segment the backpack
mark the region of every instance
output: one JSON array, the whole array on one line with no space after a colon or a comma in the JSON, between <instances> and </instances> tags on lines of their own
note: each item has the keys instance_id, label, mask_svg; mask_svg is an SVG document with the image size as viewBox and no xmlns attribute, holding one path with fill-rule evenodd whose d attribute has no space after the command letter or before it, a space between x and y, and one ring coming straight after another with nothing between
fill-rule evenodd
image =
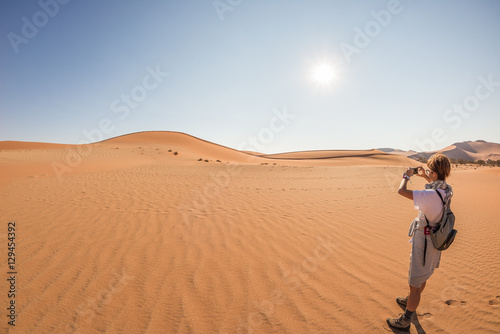
<instances>
[{"instance_id":1,"label":"backpack","mask_svg":"<svg viewBox=\"0 0 500 334\"><path fill-rule=\"evenodd\" d=\"M452 243L457 233L457 229L454 229L455 217L454 213L451 210L450 205L445 202L441 194L436 190L443 204L443 214L440 223L436 229L431 229L428 221L426 217L424 216L427 222L426 228L430 233L433 244L435 248L441 251L447 249ZM425 259L427 244L427 238L425 238L424 255L424 267L425 265Z\"/></svg>"}]
</instances>

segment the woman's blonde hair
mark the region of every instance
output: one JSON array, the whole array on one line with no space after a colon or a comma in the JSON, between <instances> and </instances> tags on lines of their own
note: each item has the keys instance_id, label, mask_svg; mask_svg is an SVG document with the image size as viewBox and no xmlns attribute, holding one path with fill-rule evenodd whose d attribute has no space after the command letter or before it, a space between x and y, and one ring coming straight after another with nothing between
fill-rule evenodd
<instances>
[{"instance_id":1,"label":"woman's blonde hair","mask_svg":"<svg viewBox=\"0 0 500 334\"><path fill-rule=\"evenodd\" d=\"M434 172L437 174L439 180L443 180L443 181L450 175L451 169L451 165L450 161L448 157L440 153L436 153L430 157L427 163L428 167Z\"/></svg>"}]
</instances>

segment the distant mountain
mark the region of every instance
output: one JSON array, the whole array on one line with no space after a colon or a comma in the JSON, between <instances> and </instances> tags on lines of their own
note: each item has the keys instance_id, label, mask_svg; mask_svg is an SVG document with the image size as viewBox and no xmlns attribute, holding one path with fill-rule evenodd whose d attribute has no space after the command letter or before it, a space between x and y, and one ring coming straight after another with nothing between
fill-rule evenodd
<instances>
[{"instance_id":1,"label":"distant mountain","mask_svg":"<svg viewBox=\"0 0 500 334\"><path fill-rule=\"evenodd\" d=\"M500 144L496 143L487 142L483 140L479 140L475 141L467 141L453 144L438 151L451 159L459 160L460 159L467 161L490 160L500 160ZM416 154L407 156L414 159L418 159L419 155L421 157L428 158L436 152L420 152Z\"/></svg>"},{"instance_id":2,"label":"distant mountain","mask_svg":"<svg viewBox=\"0 0 500 334\"><path fill-rule=\"evenodd\" d=\"M426 152L404 151L390 148L383 148L379 150L389 153L400 154L416 160L420 157L428 159L432 155L437 152L439 152L445 155L451 159L468 161L489 160L500 160L500 144L496 143L487 142L483 140L478 140L476 141L466 141L458 143L455 143L438 151Z\"/></svg>"}]
</instances>

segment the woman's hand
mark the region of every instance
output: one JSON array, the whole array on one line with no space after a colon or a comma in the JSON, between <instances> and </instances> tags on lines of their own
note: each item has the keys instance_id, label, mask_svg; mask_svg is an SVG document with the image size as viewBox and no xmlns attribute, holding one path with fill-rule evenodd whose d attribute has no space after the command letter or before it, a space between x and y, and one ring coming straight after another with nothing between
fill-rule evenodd
<instances>
[{"instance_id":1,"label":"woman's hand","mask_svg":"<svg viewBox=\"0 0 500 334\"><path fill-rule=\"evenodd\" d=\"M417 175L425 179L426 181L431 182L431 181L427 174L425 170L422 166L418 166L417 169L418 169L418 173Z\"/></svg>"},{"instance_id":2,"label":"woman's hand","mask_svg":"<svg viewBox=\"0 0 500 334\"><path fill-rule=\"evenodd\" d=\"M418 166L417 169L417 175L421 177L424 177L424 179L426 175L425 170L422 166Z\"/></svg>"},{"instance_id":3,"label":"woman's hand","mask_svg":"<svg viewBox=\"0 0 500 334\"><path fill-rule=\"evenodd\" d=\"M409 168L405 171L405 175L408 175L406 176L411 177L413 175L419 175L414 173L414 168L410 167L407 167ZM417 167L420 168L422 167ZM422 169L423 171L423 168ZM425 171L424 172L425 174Z\"/></svg>"}]
</instances>

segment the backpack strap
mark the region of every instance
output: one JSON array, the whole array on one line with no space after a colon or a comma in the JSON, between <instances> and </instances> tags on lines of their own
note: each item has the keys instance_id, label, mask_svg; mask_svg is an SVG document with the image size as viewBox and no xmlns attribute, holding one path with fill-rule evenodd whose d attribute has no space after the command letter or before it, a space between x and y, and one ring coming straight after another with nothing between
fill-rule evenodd
<instances>
[{"instance_id":1,"label":"backpack strap","mask_svg":"<svg viewBox=\"0 0 500 334\"><path fill-rule=\"evenodd\" d=\"M426 254L427 246L427 236L424 231L424 253L423 266L425 267ZM445 207L446 203L443 198L439 191L436 188L435 190L436 192L440 198L443 204L443 210L444 210L444 205ZM424 217L427 223L426 228L429 231L431 231L431 228L428 220L424 214ZM443 211L443 215L444 215L444 211Z\"/></svg>"},{"instance_id":2,"label":"backpack strap","mask_svg":"<svg viewBox=\"0 0 500 334\"><path fill-rule=\"evenodd\" d=\"M423 266L425 267L426 258L427 242L427 236L424 230L424 249ZM427 224L425 229L429 229L430 231L430 225L428 220L424 214L425 221L426 219Z\"/></svg>"},{"instance_id":3,"label":"backpack strap","mask_svg":"<svg viewBox=\"0 0 500 334\"><path fill-rule=\"evenodd\" d=\"M436 189L435 189L437 194L438 194L444 206L446 203L443 198L439 191Z\"/></svg>"},{"instance_id":4,"label":"backpack strap","mask_svg":"<svg viewBox=\"0 0 500 334\"><path fill-rule=\"evenodd\" d=\"M446 205L447 205L445 200L443 198L439 191L436 188L435 190L436 192L440 198L442 202L443 208L443 214L441 218L441 222L442 221L444 216L446 213Z\"/></svg>"}]
</instances>

